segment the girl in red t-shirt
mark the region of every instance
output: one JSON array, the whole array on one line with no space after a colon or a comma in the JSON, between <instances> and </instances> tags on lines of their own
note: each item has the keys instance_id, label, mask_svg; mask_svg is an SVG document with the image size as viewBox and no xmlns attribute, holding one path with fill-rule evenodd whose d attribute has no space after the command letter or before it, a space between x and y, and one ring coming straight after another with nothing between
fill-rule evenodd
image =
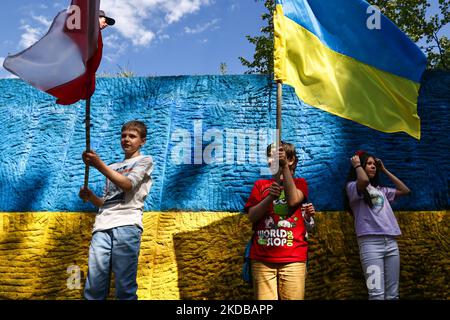
<instances>
[{"instance_id":1,"label":"girl in red t-shirt","mask_svg":"<svg viewBox=\"0 0 450 320\"><path fill-rule=\"evenodd\" d=\"M313 224L314 207L310 204L305 204L308 194L306 179L293 177L298 161L295 148L291 143L282 142L277 154L273 145L268 146L267 153L269 165L273 165L277 155L279 161L279 170L273 179L256 181L245 207L249 219L253 224L254 233L250 253L252 276L256 300L275 300L279 298L283 300L302 300L304 296L307 254L307 231Z\"/></svg>"}]
</instances>

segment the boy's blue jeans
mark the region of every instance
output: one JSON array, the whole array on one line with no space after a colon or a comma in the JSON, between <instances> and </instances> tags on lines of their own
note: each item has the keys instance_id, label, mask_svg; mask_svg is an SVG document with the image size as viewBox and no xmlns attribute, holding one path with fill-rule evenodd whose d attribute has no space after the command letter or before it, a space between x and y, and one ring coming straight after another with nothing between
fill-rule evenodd
<instances>
[{"instance_id":1,"label":"boy's blue jeans","mask_svg":"<svg viewBox=\"0 0 450 320\"><path fill-rule=\"evenodd\" d=\"M360 257L363 270L365 277L369 295L369 300L393 300L399 298L399 283L400 261L399 251L397 242L394 237L379 235L363 236L358 238L358 242L360 251Z\"/></svg>"},{"instance_id":2,"label":"boy's blue jeans","mask_svg":"<svg viewBox=\"0 0 450 320\"><path fill-rule=\"evenodd\" d=\"M124 226L102 231L98 231L93 234L89 251L88 272L84 292L85 299L92 300L105 300L109 293L110 276L113 271L115 278L115 284L116 298L122 300L137 300L136 292L138 287L136 279L142 230L137 226L132 225L130 226Z\"/></svg>"}]
</instances>

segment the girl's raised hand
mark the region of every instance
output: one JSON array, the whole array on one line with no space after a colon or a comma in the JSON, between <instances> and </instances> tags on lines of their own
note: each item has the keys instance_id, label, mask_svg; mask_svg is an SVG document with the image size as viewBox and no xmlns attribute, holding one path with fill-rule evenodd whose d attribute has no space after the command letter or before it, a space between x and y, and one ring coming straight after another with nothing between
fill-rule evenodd
<instances>
[{"instance_id":1,"label":"girl's raised hand","mask_svg":"<svg viewBox=\"0 0 450 320\"><path fill-rule=\"evenodd\" d=\"M375 160L377 168L381 171L384 172L386 171L386 169L381 159L377 158Z\"/></svg>"},{"instance_id":2,"label":"girl's raised hand","mask_svg":"<svg viewBox=\"0 0 450 320\"><path fill-rule=\"evenodd\" d=\"M359 156L358 155L354 155L351 159L352 166L355 167L359 165L361 165L361 161Z\"/></svg>"}]
</instances>

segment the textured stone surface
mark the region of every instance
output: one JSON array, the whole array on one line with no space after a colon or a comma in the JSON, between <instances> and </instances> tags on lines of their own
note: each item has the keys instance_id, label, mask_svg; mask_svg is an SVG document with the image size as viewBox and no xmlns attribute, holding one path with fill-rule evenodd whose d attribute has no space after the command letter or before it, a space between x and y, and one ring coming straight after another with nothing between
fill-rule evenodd
<instances>
[{"instance_id":1,"label":"textured stone surface","mask_svg":"<svg viewBox=\"0 0 450 320\"><path fill-rule=\"evenodd\" d=\"M146 210L165 211L144 214L144 230L138 277L140 298L148 299L243 299L252 297L252 289L240 279L243 249L252 232L246 218L234 212L241 211L255 180L260 178L260 165L238 162L240 152L231 163L199 164L177 164L172 156L180 142L179 132L193 136L199 122L201 135L214 128L221 134L224 160L234 152L226 146L226 136L241 129L241 138L249 130L267 130L275 126L275 86L264 76L192 76L176 77L120 79L99 79L92 106L92 146L107 163L121 160L120 128L127 120L140 119L149 125L149 139L144 151L155 159L154 184L146 202ZM425 75L419 99L419 113L422 119L422 141L417 141L402 133L384 134L300 103L292 89L285 87L283 110L283 139L292 142L297 146L300 159L298 174L306 178L310 188L310 199L322 213L317 216L317 229L311 236L311 250L306 292L309 299L364 299L366 295L351 218L346 214L331 211L342 210L343 184L349 165L348 159L356 149L365 149L384 159L385 164L412 189L413 194L394 205L404 236L399 240L401 259L401 298L449 299L449 215L450 141L449 137L450 73L430 73ZM79 201L78 191L83 182L84 166L80 158L84 147L84 105L80 103L70 107L56 106L52 97L37 91L18 80L0 80L0 131L3 137L0 152L0 210L7 212L0 215L0 299L80 299L82 290L67 288L67 268L77 265L82 273L82 286L87 269L87 256L94 214L78 212L94 211L93 207ZM104 177L92 170L90 187L100 195L104 183ZM192 139L188 162L194 163L197 154L194 145L199 142ZM205 138L200 151L213 141Z\"/></svg>"},{"instance_id":2,"label":"textured stone surface","mask_svg":"<svg viewBox=\"0 0 450 320\"><path fill-rule=\"evenodd\" d=\"M403 235L398 240L400 255L400 299L450 299L450 258L448 254L450 248L449 231L450 216L448 211L440 212L395 212ZM310 269L306 286L306 291L309 299L367 299L364 277L359 259L359 251L354 231L353 220L348 213L330 212L323 212L316 217L317 229L312 233L310 241L309 265Z\"/></svg>"},{"instance_id":3,"label":"textured stone surface","mask_svg":"<svg viewBox=\"0 0 450 320\"><path fill-rule=\"evenodd\" d=\"M144 215L145 230L143 234L138 273L139 299L252 299L252 288L240 279L245 245L251 234L250 224L245 216L233 213L189 212L151 212ZM68 289L67 280L70 276L66 270L71 266L78 266L82 272L81 283L83 288L87 267L88 248L94 215L81 213L1 213L0 218L0 299L81 299L82 289ZM449 212L396 212L403 234L399 241L401 258L400 293L402 299L450 299L450 269ZM306 293L306 299L366 299L366 290L360 265L357 245L350 215L338 212L323 212L316 215L317 227L310 237L310 249Z\"/></svg>"},{"instance_id":4,"label":"textured stone surface","mask_svg":"<svg viewBox=\"0 0 450 320\"><path fill-rule=\"evenodd\" d=\"M149 125L149 137L144 152L153 156L155 161L154 184L146 203L146 210L241 211L255 180L260 178L260 165L249 164L249 158L242 165L235 160L231 163L200 164L194 165L176 164L172 156L181 139L173 135L181 130L194 135L194 121L201 121L201 132L216 128L222 134L224 158L233 151L226 147L226 137L235 130L266 130L275 126L275 87L267 77L252 75L237 76L199 76L117 79L99 79L92 105L92 146L107 163L121 160L120 129L124 122L133 119L142 119ZM450 99L450 73L430 73L425 76L419 99L419 113L422 119L422 141L417 141L403 133L393 134L381 133L301 103L291 88L285 86L283 110L283 138L297 145L300 159L298 174L306 178L310 185L310 199L319 210L342 210L343 183L349 167L349 158L355 150L364 149L373 152L385 161L386 166L403 180L413 191L411 196L395 204L395 210L443 210L449 207L450 140L448 136ZM4 137L0 154L0 210L7 212L48 211L94 211L93 207L79 201L77 193L83 182L84 167L80 158L84 147L84 105L80 103L70 107L56 106L50 96L39 92L19 80L0 80L0 131ZM91 174L91 186L98 194L103 190L104 178L94 170ZM193 149L188 160L193 163L195 154ZM203 149L213 140L205 138ZM191 147L196 143L192 138Z\"/></svg>"}]
</instances>

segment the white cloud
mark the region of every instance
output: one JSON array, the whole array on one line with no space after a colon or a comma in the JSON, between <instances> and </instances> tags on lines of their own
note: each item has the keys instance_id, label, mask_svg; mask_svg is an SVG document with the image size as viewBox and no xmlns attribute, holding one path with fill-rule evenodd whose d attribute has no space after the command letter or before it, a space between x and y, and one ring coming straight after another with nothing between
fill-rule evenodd
<instances>
[{"instance_id":1,"label":"white cloud","mask_svg":"<svg viewBox=\"0 0 450 320\"><path fill-rule=\"evenodd\" d=\"M214 30L219 28L219 26L217 26L217 23L221 20L217 19L213 19L213 20L202 25L197 25L193 28L187 27L184 28L185 32L186 33L190 34L194 34L201 33L209 29L213 29Z\"/></svg>"},{"instance_id":2,"label":"white cloud","mask_svg":"<svg viewBox=\"0 0 450 320\"><path fill-rule=\"evenodd\" d=\"M117 61L120 56L124 54L125 54L127 47L128 49L128 44L120 41L119 37L115 34L111 34L111 35L106 36L103 40L105 47L104 46L106 52L103 54L103 58L112 63Z\"/></svg>"},{"instance_id":3,"label":"white cloud","mask_svg":"<svg viewBox=\"0 0 450 320\"><path fill-rule=\"evenodd\" d=\"M159 35L158 38L160 41L166 40L170 39L170 36L167 34L161 34L163 35Z\"/></svg>"},{"instance_id":4,"label":"white cloud","mask_svg":"<svg viewBox=\"0 0 450 320\"><path fill-rule=\"evenodd\" d=\"M184 17L196 13L204 7L214 3L214 0L101 0L101 9L105 11L107 15L112 17L117 21L113 28L108 28L104 33L104 40L105 50L104 57L109 61L114 62L129 49L130 44L137 48L149 46L155 40L161 41L171 38L164 30L170 25L180 21ZM43 10L44 7L32 6L26 10L27 19L21 21L21 25L20 29L23 30L19 44L21 50L29 47L43 37L51 25L54 16L52 15L50 19L47 16L34 14L33 11ZM202 32L214 26L219 21L213 21L205 25L185 29L189 33L197 33ZM62 6L58 0L54 5L54 7ZM46 9L44 13L50 15L51 9ZM56 16L56 11L52 13Z\"/></svg>"},{"instance_id":5,"label":"white cloud","mask_svg":"<svg viewBox=\"0 0 450 320\"><path fill-rule=\"evenodd\" d=\"M161 31L164 27L173 23L177 22L185 16L199 11L202 7L210 4L212 0L102 0L102 7L109 16L116 18L116 24L114 27L123 37L131 41L134 46L148 46L155 38L157 33Z\"/></svg>"},{"instance_id":6,"label":"white cloud","mask_svg":"<svg viewBox=\"0 0 450 320\"><path fill-rule=\"evenodd\" d=\"M23 49L27 48L34 44L40 39L44 36L45 33L50 27L53 21L41 15L37 16L31 13L31 18L39 24L38 26L32 26L24 21L26 20L21 20L21 25L20 29L25 30L25 31L22 35L19 44L19 48Z\"/></svg>"},{"instance_id":7,"label":"white cloud","mask_svg":"<svg viewBox=\"0 0 450 320\"><path fill-rule=\"evenodd\" d=\"M0 57L0 79L7 79L14 78L18 78L18 77L12 74L8 73L6 69L3 68L3 64L5 59L4 57Z\"/></svg>"},{"instance_id":8,"label":"white cloud","mask_svg":"<svg viewBox=\"0 0 450 320\"><path fill-rule=\"evenodd\" d=\"M36 28L31 26L27 24L20 26L20 30L21 29L26 31L21 35L21 38L19 44L19 48L23 49L27 48L34 44L42 37L43 33L43 32L42 28Z\"/></svg>"},{"instance_id":9,"label":"white cloud","mask_svg":"<svg viewBox=\"0 0 450 320\"><path fill-rule=\"evenodd\" d=\"M52 20L48 19L44 16L41 15L39 16L32 15L32 17L35 21L39 22L42 26L48 29L49 29L52 23Z\"/></svg>"},{"instance_id":10,"label":"white cloud","mask_svg":"<svg viewBox=\"0 0 450 320\"><path fill-rule=\"evenodd\" d=\"M169 24L177 21L181 19L184 15L194 13L200 9L202 5L207 5L211 2L208 0L170 0L168 1L161 1L163 4L167 12L166 19Z\"/></svg>"}]
</instances>

